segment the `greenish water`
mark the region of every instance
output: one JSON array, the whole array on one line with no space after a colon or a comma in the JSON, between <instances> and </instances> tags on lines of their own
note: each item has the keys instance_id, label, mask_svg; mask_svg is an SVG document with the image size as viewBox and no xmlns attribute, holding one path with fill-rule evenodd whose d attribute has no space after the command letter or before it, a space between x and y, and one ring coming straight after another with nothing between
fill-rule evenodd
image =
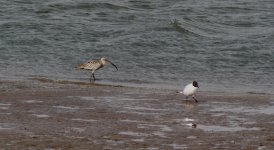
<instances>
[{"instance_id":1,"label":"greenish water","mask_svg":"<svg viewBox=\"0 0 274 150\"><path fill-rule=\"evenodd\" d=\"M234 0L230 1L209 0L199 1L187 0L183 1L177 0L166 1L162 0L153 1L139 0L125 0L121 1L99 0L90 1L86 0L74 1L60 0L56 1L48 0L32 0L26 1L20 0L14 1L2 0L0 4L0 75L1 79L26 78L39 76L54 79L89 81L90 73L74 70L75 65L93 59L106 57L116 64L119 69L118 73L110 65L95 73L99 82L135 86L169 88L177 89L194 80L198 81L202 90L261 92L272 93L274 88L274 80L273 76L274 70L274 6L272 1L259 1L252 0L238 1Z\"/></svg>"}]
</instances>

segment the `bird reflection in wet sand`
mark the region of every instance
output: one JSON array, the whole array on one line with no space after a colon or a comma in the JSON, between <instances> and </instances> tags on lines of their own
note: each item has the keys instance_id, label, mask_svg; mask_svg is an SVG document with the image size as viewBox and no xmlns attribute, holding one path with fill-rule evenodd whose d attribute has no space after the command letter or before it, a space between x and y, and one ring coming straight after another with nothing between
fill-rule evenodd
<instances>
[{"instance_id":1,"label":"bird reflection in wet sand","mask_svg":"<svg viewBox=\"0 0 274 150\"><path fill-rule=\"evenodd\" d=\"M76 68L79 69L91 71L90 82L91 84L92 80L93 77L93 83L96 79L95 78L95 71L99 70L99 69L104 67L105 66L107 62L114 66L117 70L118 70L117 66L113 63L107 59L106 58L102 58L100 59L94 60L88 61L88 62L77 65Z\"/></svg>"}]
</instances>

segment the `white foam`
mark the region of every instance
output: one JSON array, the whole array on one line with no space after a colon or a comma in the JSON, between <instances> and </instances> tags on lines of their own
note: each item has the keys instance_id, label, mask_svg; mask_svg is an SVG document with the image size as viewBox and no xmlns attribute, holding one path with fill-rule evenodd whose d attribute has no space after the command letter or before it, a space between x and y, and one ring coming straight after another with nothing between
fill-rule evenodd
<instances>
[{"instance_id":1,"label":"white foam","mask_svg":"<svg viewBox=\"0 0 274 150\"><path fill-rule=\"evenodd\" d=\"M148 124L139 124L138 127L139 128L156 127L160 128L161 131L166 132L171 132L172 131L172 127L171 129L170 127L166 125L162 125Z\"/></svg>"},{"instance_id":2,"label":"white foam","mask_svg":"<svg viewBox=\"0 0 274 150\"><path fill-rule=\"evenodd\" d=\"M26 100L25 103L42 103L44 101L32 100Z\"/></svg>"},{"instance_id":3,"label":"white foam","mask_svg":"<svg viewBox=\"0 0 274 150\"><path fill-rule=\"evenodd\" d=\"M163 132L155 131L157 132L153 132L153 136L154 135L158 136L162 138L167 138L167 137L164 132Z\"/></svg>"},{"instance_id":4,"label":"white foam","mask_svg":"<svg viewBox=\"0 0 274 150\"><path fill-rule=\"evenodd\" d=\"M123 131L118 133L121 135L126 135L130 136L143 137L148 136L148 134L144 133L137 132L127 131Z\"/></svg>"},{"instance_id":5,"label":"white foam","mask_svg":"<svg viewBox=\"0 0 274 150\"><path fill-rule=\"evenodd\" d=\"M105 141L113 145L121 144L125 143L123 141L111 140L107 140ZM109 148L108 147L108 149L109 149Z\"/></svg>"},{"instance_id":6,"label":"white foam","mask_svg":"<svg viewBox=\"0 0 274 150\"><path fill-rule=\"evenodd\" d=\"M197 139L197 136L188 136L185 138L190 139Z\"/></svg>"},{"instance_id":7,"label":"white foam","mask_svg":"<svg viewBox=\"0 0 274 150\"><path fill-rule=\"evenodd\" d=\"M118 113L125 113L132 114L145 115L157 115L160 113L147 112L143 112L129 111L115 111Z\"/></svg>"},{"instance_id":8,"label":"white foam","mask_svg":"<svg viewBox=\"0 0 274 150\"><path fill-rule=\"evenodd\" d=\"M11 127L12 125L8 123L0 123L0 130L11 130L12 128Z\"/></svg>"},{"instance_id":9,"label":"white foam","mask_svg":"<svg viewBox=\"0 0 274 150\"><path fill-rule=\"evenodd\" d=\"M94 100L100 100L93 97L80 97L80 99L93 101Z\"/></svg>"},{"instance_id":10,"label":"white foam","mask_svg":"<svg viewBox=\"0 0 274 150\"><path fill-rule=\"evenodd\" d=\"M123 97L125 98L119 98L116 100L125 101L134 101L138 100L133 98L129 98Z\"/></svg>"},{"instance_id":11,"label":"white foam","mask_svg":"<svg viewBox=\"0 0 274 150\"><path fill-rule=\"evenodd\" d=\"M160 148L156 147L150 147L146 148L146 150L158 150Z\"/></svg>"},{"instance_id":12,"label":"white foam","mask_svg":"<svg viewBox=\"0 0 274 150\"><path fill-rule=\"evenodd\" d=\"M144 98L119 98L116 100L125 101L156 101L160 99L158 99Z\"/></svg>"},{"instance_id":13,"label":"white foam","mask_svg":"<svg viewBox=\"0 0 274 150\"><path fill-rule=\"evenodd\" d=\"M256 124L256 122L255 121L251 121L249 122L245 122L242 124L251 125Z\"/></svg>"},{"instance_id":14,"label":"white foam","mask_svg":"<svg viewBox=\"0 0 274 150\"><path fill-rule=\"evenodd\" d=\"M226 112L243 113L256 114L258 113L263 114L270 115L274 114L274 105L269 105L271 106L263 106L255 108L241 106L239 107L232 106L220 107L212 109L209 111L216 112Z\"/></svg>"},{"instance_id":15,"label":"white foam","mask_svg":"<svg viewBox=\"0 0 274 150\"><path fill-rule=\"evenodd\" d=\"M0 130L11 130L13 128L1 127L0 125Z\"/></svg>"},{"instance_id":16,"label":"white foam","mask_svg":"<svg viewBox=\"0 0 274 150\"><path fill-rule=\"evenodd\" d=\"M5 110L9 109L9 107L0 107L0 109Z\"/></svg>"},{"instance_id":17,"label":"white foam","mask_svg":"<svg viewBox=\"0 0 274 150\"><path fill-rule=\"evenodd\" d=\"M125 107L125 109L136 110L142 110L155 111L165 111L168 109L159 109L153 108L141 107L135 106L137 107Z\"/></svg>"},{"instance_id":18,"label":"white foam","mask_svg":"<svg viewBox=\"0 0 274 150\"><path fill-rule=\"evenodd\" d=\"M79 109L79 107L75 107L65 106L53 106L53 107L61 109L71 109L76 110L74 109Z\"/></svg>"},{"instance_id":19,"label":"white foam","mask_svg":"<svg viewBox=\"0 0 274 150\"><path fill-rule=\"evenodd\" d=\"M0 113L0 115L11 115L11 113Z\"/></svg>"},{"instance_id":20,"label":"white foam","mask_svg":"<svg viewBox=\"0 0 274 150\"><path fill-rule=\"evenodd\" d=\"M94 122L98 120L88 119L84 119L78 118L74 118L70 120L77 121L90 122Z\"/></svg>"},{"instance_id":21,"label":"white foam","mask_svg":"<svg viewBox=\"0 0 274 150\"><path fill-rule=\"evenodd\" d=\"M137 123L145 123L142 121L135 120L123 119L125 120L119 120L122 122Z\"/></svg>"},{"instance_id":22,"label":"white foam","mask_svg":"<svg viewBox=\"0 0 274 150\"><path fill-rule=\"evenodd\" d=\"M122 97L113 97L109 96L108 98L108 96L104 97L82 97L81 95L80 99L93 101L108 100L123 101L155 101L160 99L145 98L138 98Z\"/></svg>"},{"instance_id":23,"label":"white foam","mask_svg":"<svg viewBox=\"0 0 274 150\"><path fill-rule=\"evenodd\" d=\"M185 118L184 121L187 122L194 121L194 119L189 118Z\"/></svg>"},{"instance_id":24,"label":"white foam","mask_svg":"<svg viewBox=\"0 0 274 150\"><path fill-rule=\"evenodd\" d=\"M51 117L49 115L41 114L32 114L35 116L39 118L46 118Z\"/></svg>"},{"instance_id":25,"label":"white foam","mask_svg":"<svg viewBox=\"0 0 274 150\"><path fill-rule=\"evenodd\" d=\"M53 106L53 107L61 109L69 109L73 110L82 109L95 109L91 107L83 108L76 106L72 107L68 106Z\"/></svg>"},{"instance_id":26,"label":"white foam","mask_svg":"<svg viewBox=\"0 0 274 150\"><path fill-rule=\"evenodd\" d=\"M188 123L184 125L192 127L194 125L192 123Z\"/></svg>"},{"instance_id":27,"label":"white foam","mask_svg":"<svg viewBox=\"0 0 274 150\"><path fill-rule=\"evenodd\" d=\"M270 115L274 114L274 105L270 106L268 106L259 108L257 112L264 114Z\"/></svg>"},{"instance_id":28,"label":"white foam","mask_svg":"<svg viewBox=\"0 0 274 150\"><path fill-rule=\"evenodd\" d=\"M170 146L174 149L184 149L189 148L187 146L183 144L179 145L180 144L172 143L174 144L169 144L169 146Z\"/></svg>"},{"instance_id":29,"label":"white foam","mask_svg":"<svg viewBox=\"0 0 274 150\"><path fill-rule=\"evenodd\" d=\"M218 101L214 102L213 101L209 103L213 104L217 104L226 105L231 105L231 104L235 105L239 105L241 103L231 102L216 102Z\"/></svg>"},{"instance_id":30,"label":"white foam","mask_svg":"<svg viewBox=\"0 0 274 150\"><path fill-rule=\"evenodd\" d=\"M257 150L264 150L266 147L267 146L259 146Z\"/></svg>"},{"instance_id":31,"label":"white foam","mask_svg":"<svg viewBox=\"0 0 274 150\"><path fill-rule=\"evenodd\" d=\"M218 112L220 113L214 113L210 115L213 117L218 117L226 115L224 114L226 113L222 113Z\"/></svg>"},{"instance_id":32,"label":"white foam","mask_svg":"<svg viewBox=\"0 0 274 150\"><path fill-rule=\"evenodd\" d=\"M105 97L86 97L80 96L79 98L84 100L95 101L107 100L111 100L118 99L115 97L110 97L112 96L108 97L107 96Z\"/></svg>"},{"instance_id":33,"label":"white foam","mask_svg":"<svg viewBox=\"0 0 274 150\"><path fill-rule=\"evenodd\" d=\"M193 122L195 120L190 118L189 118L186 118L182 119L174 119L177 123L186 122Z\"/></svg>"},{"instance_id":34,"label":"white foam","mask_svg":"<svg viewBox=\"0 0 274 150\"><path fill-rule=\"evenodd\" d=\"M255 127L251 128L246 128L237 126L233 127L220 126L210 125L212 126L208 125L197 125L197 128L200 129L204 130L205 131L220 132L233 132L247 130L258 130L260 129Z\"/></svg>"},{"instance_id":35,"label":"white foam","mask_svg":"<svg viewBox=\"0 0 274 150\"><path fill-rule=\"evenodd\" d=\"M79 109L84 109L91 110L96 109L91 107L87 107L85 108L81 108Z\"/></svg>"},{"instance_id":36,"label":"white foam","mask_svg":"<svg viewBox=\"0 0 274 150\"><path fill-rule=\"evenodd\" d=\"M8 103L0 103L0 106L10 106L12 104Z\"/></svg>"},{"instance_id":37,"label":"white foam","mask_svg":"<svg viewBox=\"0 0 274 150\"><path fill-rule=\"evenodd\" d=\"M165 132L169 132L173 131L172 128L169 127L165 125L161 125L161 130Z\"/></svg>"},{"instance_id":38,"label":"white foam","mask_svg":"<svg viewBox=\"0 0 274 150\"><path fill-rule=\"evenodd\" d=\"M132 141L137 142L144 142L144 138L139 138L141 139L132 139Z\"/></svg>"},{"instance_id":39,"label":"white foam","mask_svg":"<svg viewBox=\"0 0 274 150\"><path fill-rule=\"evenodd\" d=\"M74 139L82 139L86 137L76 136L64 136L66 137Z\"/></svg>"},{"instance_id":40,"label":"white foam","mask_svg":"<svg viewBox=\"0 0 274 150\"><path fill-rule=\"evenodd\" d=\"M72 127L71 129L76 131L79 132L84 132L86 130L83 128Z\"/></svg>"}]
</instances>

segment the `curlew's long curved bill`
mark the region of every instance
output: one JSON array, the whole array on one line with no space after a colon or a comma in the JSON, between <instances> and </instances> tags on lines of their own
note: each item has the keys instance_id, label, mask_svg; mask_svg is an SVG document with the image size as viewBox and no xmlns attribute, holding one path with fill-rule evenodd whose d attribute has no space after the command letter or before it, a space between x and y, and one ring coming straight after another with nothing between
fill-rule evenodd
<instances>
[{"instance_id":1,"label":"curlew's long curved bill","mask_svg":"<svg viewBox=\"0 0 274 150\"><path fill-rule=\"evenodd\" d=\"M107 60L111 65L112 65L118 70L117 66L113 63L111 61Z\"/></svg>"}]
</instances>

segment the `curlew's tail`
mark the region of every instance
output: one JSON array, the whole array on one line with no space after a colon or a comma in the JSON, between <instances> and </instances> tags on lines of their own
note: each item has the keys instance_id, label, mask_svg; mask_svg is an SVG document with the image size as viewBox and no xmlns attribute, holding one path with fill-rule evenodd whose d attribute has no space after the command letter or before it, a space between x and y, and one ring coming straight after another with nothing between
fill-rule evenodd
<instances>
[{"instance_id":1,"label":"curlew's tail","mask_svg":"<svg viewBox=\"0 0 274 150\"><path fill-rule=\"evenodd\" d=\"M76 67L74 68L79 70L80 69L84 69L85 68L85 64L79 64L75 66Z\"/></svg>"}]
</instances>

